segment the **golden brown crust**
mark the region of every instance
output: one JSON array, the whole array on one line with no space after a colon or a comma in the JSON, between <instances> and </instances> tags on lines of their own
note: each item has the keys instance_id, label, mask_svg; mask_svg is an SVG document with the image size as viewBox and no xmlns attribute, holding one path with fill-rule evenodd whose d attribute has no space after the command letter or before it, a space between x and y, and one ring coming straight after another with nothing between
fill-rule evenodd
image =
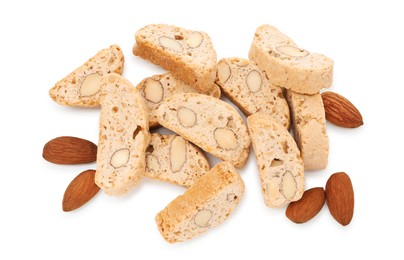
<instances>
[{"instance_id":1,"label":"golden brown crust","mask_svg":"<svg viewBox=\"0 0 404 260\"><path fill-rule=\"evenodd\" d=\"M187 190L184 194L179 196L168 205L167 207L157 214L155 220L159 230L165 239L170 243L183 241L208 230L210 228L216 226L225 221L240 201L245 189L243 181L232 165L226 162L222 162L213 167L210 172L198 179L192 187ZM208 208L213 214L211 222L212 224L206 227L199 227L193 224L193 220L194 216L199 210ZM211 202L218 198L222 198L228 194L221 194L229 189L234 194L233 201L222 200L216 201L213 205ZM181 227L185 222L187 233L182 233Z\"/></svg>"},{"instance_id":2,"label":"golden brown crust","mask_svg":"<svg viewBox=\"0 0 404 260\"><path fill-rule=\"evenodd\" d=\"M159 24L161 25L149 25L139 30L136 34L136 43L133 49L133 53L138 56L160 66L169 71L177 78L182 80L188 84L193 86L203 92L209 91L212 87L215 80L216 68L216 53L214 50L209 37L206 33L200 32L204 37L202 45L195 48L188 47L180 53L173 52L160 46L156 37L161 36L172 36L179 37L177 43L186 48L185 37L190 35L193 31L174 26ZM201 62L204 58L206 62Z\"/></svg>"},{"instance_id":3,"label":"golden brown crust","mask_svg":"<svg viewBox=\"0 0 404 260\"><path fill-rule=\"evenodd\" d=\"M176 77L181 79L185 82L189 84L194 85L197 81L196 75L194 74L192 69L181 61L179 58L173 58L172 55L166 52L162 49L155 48L154 46L147 42L138 41L134 49L134 54L155 64L160 66L169 71Z\"/></svg>"}]
</instances>

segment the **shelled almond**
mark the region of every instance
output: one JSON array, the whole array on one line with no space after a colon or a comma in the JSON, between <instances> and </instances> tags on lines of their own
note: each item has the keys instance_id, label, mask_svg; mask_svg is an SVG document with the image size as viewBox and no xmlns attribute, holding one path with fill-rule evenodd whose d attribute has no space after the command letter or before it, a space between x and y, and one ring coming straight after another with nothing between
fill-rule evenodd
<instances>
[{"instance_id":1,"label":"shelled almond","mask_svg":"<svg viewBox=\"0 0 404 260\"><path fill-rule=\"evenodd\" d=\"M329 210L331 214L337 222L344 226L348 225L351 221L353 217L354 211L354 192L352 184L350 178L346 173L342 172L338 172L331 175L326 184L326 190L325 188L326 195L326 199Z\"/></svg>"},{"instance_id":2,"label":"shelled almond","mask_svg":"<svg viewBox=\"0 0 404 260\"><path fill-rule=\"evenodd\" d=\"M76 177L72 181L68 186L64 194L62 205L63 211L67 212L72 211L79 208L85 204L90 200L97 194L100 189L94 182L95 170L86 170L81 173Z\"/></svg>"},{"instance_id":3,"label":"shelled almond","mask_svg":"<svg viewBox=\"0 0 404 260\"><path fill-rule=\"evenodd\" d=\"M81 164L95 162L97 154L97 146L93 143L87 140L75 137L68 136L56 137L58 138L53 139L46 143L43 149L43 158L48 161L57 164L69 165L76 164Z\"/></svg>"},{"instance_id":4,"label":"shelled almond","mask_svg":"<svg viewBox=\"0 0 404 260\"><path fill-rule=\"evenodd\" d=\"M316 187L305 191L301 199L295 202L291 202L288 206L286 211L286 215L292 222L299 223L304 223L310 220L318 214L322 208L325 202L325 194L324 189L320 187Z\"/></svg>"},{"instance_id":5,"label":"shelled almond","mask_svg":"<svg viewBox=\"0 0 404 260\"><path fill-rule=\"evenodd\" d=\"M326 117L327 120L336 125L341 127L350 128L355 128L363 125L363 121L362 116L358 109L346 98L336 93L332 92L323 92L322 95Z\"/></svg>"}]
</instances>

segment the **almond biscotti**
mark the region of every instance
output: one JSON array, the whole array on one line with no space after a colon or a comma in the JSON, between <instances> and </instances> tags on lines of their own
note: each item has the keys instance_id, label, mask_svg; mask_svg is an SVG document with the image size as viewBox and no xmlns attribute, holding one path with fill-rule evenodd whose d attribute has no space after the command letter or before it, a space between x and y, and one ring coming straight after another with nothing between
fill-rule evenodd
<instances>
[{"instance_id":1,"label":"almond biscotti","mask_svg":"<svg viewBox=\"0 0 404 260\"><path fill-rule=\"evenodd\" d=\"M213 167L208 173L197 180L194 185L190 188L182 195L173 200L167 207L157 214L155 220L158 228L163 237L166 241L171 243L180 242L190 239L224 222L238 205L244 193L245 187L243 181L232 165L226 162L222 162Z\"/></svg>"},{"instance_id":2,"label":"almond biscotti","mask_svg":"<svg viewBox=\"0 0 404 260\"><path fill-rule=\"evenodd\" d=\"M246 116L259 112L271 115L287 128L289 128L290 121L289 108L285 98L284 98L281 87L273 86L266 77L265 72L256 66L253 62L246 59L238 58L226 58L219 61L218 65L217 78L216 82L221 88L226 96L241 109Z\"/></svg>"},{"instance_id":3,"label":"almond biscotti","mask_svg":"<svg viewBox=\"0 0 404 260\"><path fill-rule=\"evenodd\" d=\"M230 105L216 98L201 94L191 93L176 94L166 99L159 107L156 114L159 122L161 125L177 133L187 140L195 144L207 152L225 161L229 162L238 168L243 167L248 157L249 153L250 140L245 123L236 110Z\"/></svg>"},{"instance_id":4,"label":"almond biscotti","mask_svg":"<svg viewBox=\"0 0 404 260\"><path fill-rule=\"evenodd\" d=\"M326 129L326 123L325 112L321 95L320 94L308 95L301 94L288 90L286 95L290 106L292 117L294 136L302 156L305 170L316 170L325 169L328 163L329 145Z\"/></svg>"},{"instance_id":5,"label":"almond biscotti","mask_svg":"<svg viewBox=\"0 0 404 260\"><path fill-rule=\"evenodd\" d=\"M268 207L280 207L285 205L292 201L296 201L300 199L304 191L304 172L302 159L298 148L295 141L288 131L271 116L260 113L256 113L247 118L248 127L258 165L264 201Z\"/></svg>"},{"instance_id":6,"label":"almond biscotti","mask_svg":"<svg viewBox=\"0 0 404 260\"><path fill-rule=\"evenodd\" d=\"M177 78L198 89L202 92L208 92L213 86L216 75L216 70L217 56L210 38L206 32L194 31L170 25L160 24L151 24L137 31L135 36L136 42L133 48L133 53L138 56L160 66L169 71Z\"/></svg>"},{"instance_id":7,"label":"almond biscotti","mask_svg":"<svg viewBox=\"0 0 404 260\"><path fill-rule=\"evenodd\" d=\"M145 153L150 139L147 108L143 98L129 81L117 74L108 74L102 78L100 101L101 105L99 139L97 155L97 168L95 178L95 183L109 195L123 195L133 188L140 180L144 176L145 168Z\"/></svg>"},{"instance_id":8,"label":"almond biscotti","mask_svg":"<svg viewBox=\"0 0 404 260\"><path fill-rule=\"evenodd\" d=\"M179 93L201 93L200 91L180 80L175 78L171 73L166 73L149 77L141 81L136 87L145 99L148 107L149 113L149 123L150 127L155 127L159 125L157 119L156 114L156 110L163 101L168 97L174 94ZM220 88L215 83L214 86L207 92L202 93L212 96L216 98L220 98L221 92Z\"/></svg>"},{"instance_id":9,"label":"almond biscotti","mask_svg":"<svg viewBox=\"0 0 404 260\"><path fill-rule=\"evenodd\" d=\"M78 107L94 107L99 106L99 100L101 81L102 76L111 73L116 73L121 74L123 69L124 61L124 56L122 51L119 46L113 45L108 48L100 51L86 62L68 75L63 79L56 83L54 87L50 89L49 94L54 101L62 105Z\"/></svg>"},{"instance_id":10,"label":"almond biscotti","mask_svg":"<svg viewBox=\"0 0 404 260\"><path fill-rule=\"evenodd\" d=\"M249 54L249 58L257 63L257 65L265 71L271 83L299 93L308 94L314 94L319 92L323 88L327 88L331 86L333 77L333 61L324 55L309 52L300 48L287 36L270 25L262 25L256 30Z\"/></svg>"},{"instance_id":11,"label":"almond biscotti","mask_svg":"<svg viewBox=\"0 0 404 260\"><path fill-rule=\"evenodd\" d=\"M197 147L184 139L178 135L163 135L156 133L152 133L149 145L146 151L146 170L145 175L151 178L176 184L186 187L193 186L194 182L210 170L210 165L203 152Z\"/></svg>"}]
</instances>

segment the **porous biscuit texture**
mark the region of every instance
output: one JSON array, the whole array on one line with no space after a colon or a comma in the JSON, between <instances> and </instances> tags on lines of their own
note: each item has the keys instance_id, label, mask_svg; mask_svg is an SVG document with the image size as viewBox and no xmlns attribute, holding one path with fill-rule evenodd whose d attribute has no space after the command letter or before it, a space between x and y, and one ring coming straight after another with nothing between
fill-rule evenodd
<instances>
[{"instance_id":1,"label":"porous biscuit texture","mask_svg":"<svg viewBox=\"0 0 404 260\"><path fill-rule=\"evenodd\" d=\"M113 45L108 48L100 51L86 62L54 85L49 91L50 97L56 102L62 105L77 107L96 107L100 105L99 103L101 83L102 76L111 73L121 74L123 69L124 61L124 56L122 51L119 46Z\"/></svg>"},{"instance_id":2,"label":"porous biscuit texture","mask_svg":"<svg viewBox=\"0 0 404 260\"><path fill-rule=\"evenodd\" d=\"M193 93L176 94L168 98L161 104L157 110L157 117L160 124L182 136L185 139L195 144L205 151L225 161L232 163L235 167L239 168L243 167L248 157L249 153L250 140L245 123L239 114L232 106L221 100L206 95Z\"/></svg>"},{"instance_id":3,"label":"porous biscuit texture","mask_svg":"<svg viewBox=\"0 0 404 260\"><path fill-rule=\"evenodd\" d=\"M190 30L171 25L161 24L152 24L139 29L135 34L136 43L133 48L133 53L138 56L160 66L169 71L177 78L198 89L203 92L207 92L213 87L216 75L217 56L210 38L208 34L204 32Z\"/></svg>"},{"instance_id":4,"label":"porous biscuit texture","mask_svg":"<svg viewBox=\"0 0 404 260\"><path fill-rule=\"evenodd\" d=\"M165 74L155 75L151 77L146 78L139 83L136 88L138 89L142 96L146 99L146 103L148 107L149 113L149 123L151 128L159 126L156 114L156 110L163 101L170 96L177 93L199 93L209 95L219 99L221 95L221 91L218 85L214 84L214 86L207 92L202 92L195 88L187 84L183 81L176 78L170 73Z\"/></svg>"},{"instance_id":5,"label":"porous biscuit texture","mask_svg":"<svg viewBox=\"0 0 404 260\"><path fill-rule=\"evenodd\" d=\"M157 133L152 133L149 145L146 151L146 170L145 175L151 178L180 185L188 188L194 184L196 180L205 174L210 170L210 165L203 152L199 148L178 135L164 135Z\"/></svg>"},{"instance_id":6,"label":"porous biscuit texture","mask_svg":"<svg viewBox=\"0 0 404 260\"><path fill-rule=\"evenodd\" d=\"M157 214L155 219L158 229L166 241L171 243L180 242L190 239L224 222L238 205L245 189L244 182L231 164L226 162L221 162L211 169L208 173L197 180L194 185L181 195L168 204L166 208L161 211Z\"/></svg>"},{"instance_id":7,"label":"porous biscuit texture","mask_svg":"<svg viewBox=\"0 0 404 260\"><path fill-rule=\"evenodd\" d=\"M323 88L327 88L332 85L333 73L333 61L324 55L309 52L300 48L287 36L275 28L269 25L262 25L256 30L249 53L249 58L257 63L257 65L265 71L271 83L302 94L316 94Z\"/></svg>"},{"instance_id":8,"label":"porous biscuit texture","mask_svg":"<svg viewBox=\"0 0 404 260\"><path fill-rule=\"evenodd\" d=\"M129 81L117 74L108 74L102 78L100 101L101 107L99 129L99 138L97 156L97 166L95 180L96 184L108 194L116 196L125 194L138 184L144 175L145 171L145 159L146 149L149 143L150 138L147 107L143 98Z\"/></svg>"},{"instance_id":9,"label":"porous biscuit texture","mask_svg":"<svg viewBox=\"0 0 404 260\"><path fill-rule=\"evenodd\" d=\"M318 170L325 169L328 163L329 145L328 136L326 130L326 121L324 108L322 98L320 94L308 95L296 93L288 89L286 95L290 106L292 118L294 136L302 156L305 170Z\"/></svg>"},{"instance_id":10,"label":"porous biscuit texture","mask_svg":"<svg viewBox=\"0 0 404 260\"><path fill-rule=\"evenodd\" d=\"M266 77L265 72L260 69L254 62L246 59L233 57L234 58L229 58L221 59L218 64L218 70L216 82L221 88L226 97L228 98L241 109L246 116L259 112L271 115L287 128L290 126L290 121L289 108L282 92L282 88L272 85Z\"/></svg>"},{"instance_id":11,"label":"porous biscuit texture","mask_svg":"<svg viewBox=\"0 0 404 260\"><path fill-rule=\"evenodd\" d=\"M252 143L255 155L257 160L264 201L268 207L280 207L286 205L290 202L299 200L304 192L304 172L302 159L298 148L295 141L288 131L271 116L260 113L256 113L247 118L247 122Z\"/></svg>"}]
</instances>

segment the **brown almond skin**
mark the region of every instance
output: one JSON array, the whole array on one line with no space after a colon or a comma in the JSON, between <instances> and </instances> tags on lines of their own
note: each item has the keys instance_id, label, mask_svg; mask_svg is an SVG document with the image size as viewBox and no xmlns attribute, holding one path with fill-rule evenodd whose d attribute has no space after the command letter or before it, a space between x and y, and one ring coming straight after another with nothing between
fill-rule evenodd
<instances>
[{"instance_id":1,"label":"brown almond skin","mask_svg":"<svg viewBox=\"0 0 404 260\"><path fill-rule=\"evenodd\" d=\"M336 93L332 92L325 92L321 94L323 100L325 112L326 119L330 122L338 126L346 128L355 128L363 125L363 121L362 116L359 111L349 100L342 96Z\"/></svg>"},{"instance_id":2,"label":"brown almond skin","mask_svg":"<svg viewBox=\"0 0 404 260\"><path fill-rule=\"evenodd\" d=\"M288 206L286 210L286 216L293 222L298 224L307 222L317 215L321 210L325 202L325 190L321 187L317 187L305 191L301 199L295 202L291 202Z\"/></svg>"},{"instance_id":3,"label":"brown almond skin","mask_svg":"<svg viewBox=\"0 0 404 260\"><path fill-rule=\"evenodd\" d=\"M337 222L344 226L348 225L351 221L353 217L354 209L354 193L352 183L349 177L346 173L342 172L338 172L331 175L326 184L326 200L329 210L331 214Z\"/></svg>"},{"instance_id":4,"label":"brown almond skin","mask_svg":"<svg viewBox=\"0 0 404 260\"><path fill-rule=\"evenodd\" d=\"M67 188L64 194L62 205L63 211L67 212L72 211L84 205L95 196L100 189L95 183L95 170L87 170L84 171L74 178Z\"/></svg>"},{"instance_id":5,"label":"brown almond skin","mask_svg":"<svg viewBox=\"0 0 404 260\"><path fill-rule=\"evenodd\" d=\"M47 143L45 145L43 149L43 158L48 161L52 163L66 165L81 164L95 162L97 154L97 146L93 143L87 140L75 137L66 136L62 136L51 140Z\"/></svg>"}]
</instances>

